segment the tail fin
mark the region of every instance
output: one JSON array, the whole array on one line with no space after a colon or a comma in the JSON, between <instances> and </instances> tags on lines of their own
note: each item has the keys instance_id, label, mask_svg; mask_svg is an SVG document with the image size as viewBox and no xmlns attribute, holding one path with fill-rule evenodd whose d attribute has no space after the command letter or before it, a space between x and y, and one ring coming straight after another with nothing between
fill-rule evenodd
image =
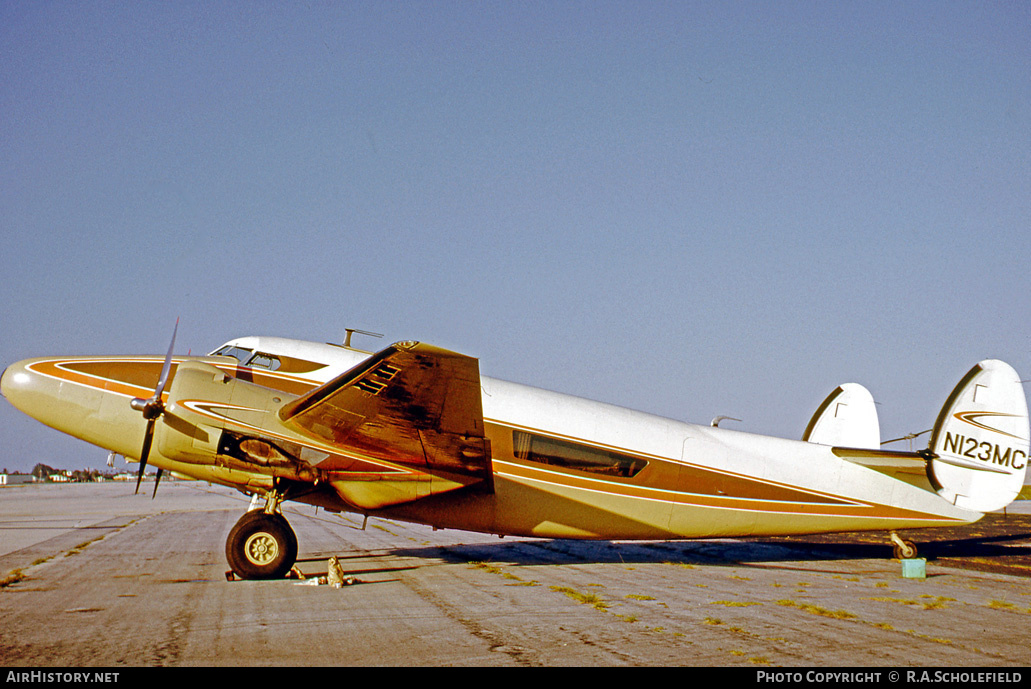
<instances>
[{"instance_id":1,"label":"tail fin","mask_svg":"<svg viewBox=\"0 0 1031 689\"><path fill-rule=\"evenodd\" d=\"M865 387L856 383L846 383L836 388L817 409L802 436L802 440L819 444L851 448L880 449L880 433L878 417L873 397Z\"/></svg>"},{"instance_id":2,"label":"tail fin","mask_svg":"<svg viewBox=\"0 0 1031 689\"><path fill-rule=\"evenodd\" d=\"M987 512L1003 508L1015 498L1023 485L1028 458L1030 432L1026 398L1018 376L1012 367L998 360L985 360L973 367L959 383L944 405L935 424L929 448L931 459L927 473L938 494L958 507L979 512Z\"/></svg>"}]
</instances>

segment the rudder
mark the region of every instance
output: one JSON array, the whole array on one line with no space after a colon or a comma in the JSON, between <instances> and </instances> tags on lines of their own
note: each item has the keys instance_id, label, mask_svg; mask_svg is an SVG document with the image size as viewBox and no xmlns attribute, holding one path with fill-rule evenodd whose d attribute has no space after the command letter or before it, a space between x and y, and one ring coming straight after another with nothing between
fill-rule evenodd
<instances>
[{"instance_id":1,"label":"rudder","mask_svg":"<svg viewBox=\"0 0 1031 689\"><path fill-rule=\"evenodd\" d=\"M1027 402L1018 376L1013 368L1000 360L984 360L972 368L958 384L944 405L935 424L929 448L930 456L928 474L938 494L958 507L979 512L988 512L1003 508L1015 498L1023 486L1029 451L1029 426Z\"/></svg>"}]
</instances>

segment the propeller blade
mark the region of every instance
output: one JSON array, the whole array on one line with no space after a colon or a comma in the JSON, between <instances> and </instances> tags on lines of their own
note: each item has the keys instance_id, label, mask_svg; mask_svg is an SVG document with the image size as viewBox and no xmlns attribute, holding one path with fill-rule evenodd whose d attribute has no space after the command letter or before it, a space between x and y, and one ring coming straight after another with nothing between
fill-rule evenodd
<instances>
[{"instance_id":1,"label":"propeller blade","mask_svg":"<svg viewBox=\"0 0 1031 689\"><path fill-rule=\"evenodd\" d=\"M172 338L162 369L157 387L155 391L155 398L159 403L168 380L171 366L173 351L175 343L179 320L178 317L175 325Z\"/></svg>"},{"instance_id":2,"label":"propeller blade","mask_svg":"<svg viewBox=\"0 0 1031 689\"><path fill-rule=\"evenodd\" d=\"M156 496L157 489L161 479L163 473L163 469L158 468L155 484L152 496L153 500Z\"/></svg>"},{"instance_id":3,"label":"propeller blade","mask_svg":"<svg viewBox=\"0 0 1031 689\"><path fill-rule=\"evenodd\" d=\"M141 452L140 463L138 474L135 494L138 494L140 484L144 474L152 443L155 421L156 419L149 419L146 427L143 445Z\"/></svg>"},{"instance_id":4,"label":"propeller blade","mask_svg":"<svg viewBox=\"0 0 1031 689\"><path fill-rule=\"evenodd\" d=\"M130 407L142 413L147 422L141 454L135 494L138 494L139 488L144 475L153 440L156 419L164 413L164 405L162 397L169 378L179 319L177 319L170 345L166 354L154 395L148 399L135 398L130 401ZM163 471L159 467L154 490L154 496Z\"/></svg>"},{"instance_id":5,"label":"propeller blade","mask_svg":"<svg viewBox=\"0 0 1031 689\"><path fill-rule=\"evenodd\" d=\"M173 353L179 322L177 318L171 342L167 353L164 362L154 394L149 399L135 398L130 401L132 408L140 412L148 419L155 418L163 412L164 408L162 397L170 374Z\"/></svg>"}]
</instances>

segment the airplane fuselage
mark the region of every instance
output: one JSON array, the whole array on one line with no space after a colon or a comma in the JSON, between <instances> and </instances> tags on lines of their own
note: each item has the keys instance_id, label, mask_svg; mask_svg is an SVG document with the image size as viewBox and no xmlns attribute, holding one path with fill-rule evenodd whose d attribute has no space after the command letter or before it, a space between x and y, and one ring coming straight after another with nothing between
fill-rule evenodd
<instances>
[{"instance_id":1,"label":"airplane fuselage","mask_svg":"<svg viewBox=\"0 0 1031 689\"><path fill-rule=\"evenodd\" d=\"M271 432L263 416L364 361L370 353L352 349L276 338L240 338L209 357L174 357L173 374L188 361L206 365L225 373L227 385L238 379L270 392L267 402L180 400L180 410L214 418L231 413L235 424L254 428L257 436L300 449L304 462L278 462L274 456L260 466L225 448L224 438L193 436L193 450L179 448L174 458L163 455L159 441L148 462L159 468L251 492L266 493L282 482L311 489L294 491L288 498L338 511L350 511L419 522L439 527L502 534L567 538L628 539L702 538L895 529L968 523L983 516L942 501L925 475L892 476L842 459L830 446L686 423L501 380L480 377L484 433L490 448L490 481L438 494L431 490L419 499L381 506L365 494L373 472L382 470L385 481L395 474L390 467L336 454L317 444ZM146 422L128 401L151 394L164 360L159 357L58 357L23 361L8 368L3 377L3 394L17 407L50 426L126 457L139 457ZM175 412L167 424L175 430Z\"/></svg>"}]
</instances>

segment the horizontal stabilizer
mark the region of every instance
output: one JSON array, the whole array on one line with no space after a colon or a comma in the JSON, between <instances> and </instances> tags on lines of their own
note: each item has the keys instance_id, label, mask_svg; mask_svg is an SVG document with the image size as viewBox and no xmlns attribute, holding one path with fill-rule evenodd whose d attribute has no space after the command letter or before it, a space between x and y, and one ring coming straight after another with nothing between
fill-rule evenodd
<instances>
[{"instance_id":1,"label":"horizontal stabilizer","mask_svg":"<svg viewBox=\"0 0 1031 689\"><path fill-rule=\"evenodd\" d=\"M1007 364L997 360L985 360L973 367L959 383L942 408L934 428L929 449L931 455L930 476L939 495L961 508L981 512L1002 509L1014 499L1023 485L1029 451L1029 425L1026 398L1017 373Z\"/></svg>"},{"instance_id":2,"label":"horizontal stabilizer","mask_svg":"<svg viewBox=\"0 0 1031 689\"><path fill-rule=\"evenodd\" d=\"M803 441L832 446L873 449L878 449L880 445L880 433L878 417L873 398L866 388L856 383L846 383L836 388L820 405L810 421L802 437Z\"/></svg>"},{"instance_id":3,"label":"horizontal stabilizer","mask_svg":"<svg viewBox=\"0 0 1031 689\"><path fill-rule=\"evenodd\" d=\"M911 452L876 450L866 450L859 448L836 447L832 449L834 454L855 464L890 474L901 473L924 474L926 470L926 457L919 453Z\"/></svg>"},{"instance_id":4,"label":"horizontal stabilizer","mask_svg":"<svg viewBox=\"0 0 1031 689\"><path fill-rule=\"evenodd\" d=\"M859 448L835 447L831 449L835 455L846 461L886 475L928 491L933 491L933 487L930 483L927 474L927 457L922 453L886 450L871 450Z\"/></svg>"}]
</instances>

